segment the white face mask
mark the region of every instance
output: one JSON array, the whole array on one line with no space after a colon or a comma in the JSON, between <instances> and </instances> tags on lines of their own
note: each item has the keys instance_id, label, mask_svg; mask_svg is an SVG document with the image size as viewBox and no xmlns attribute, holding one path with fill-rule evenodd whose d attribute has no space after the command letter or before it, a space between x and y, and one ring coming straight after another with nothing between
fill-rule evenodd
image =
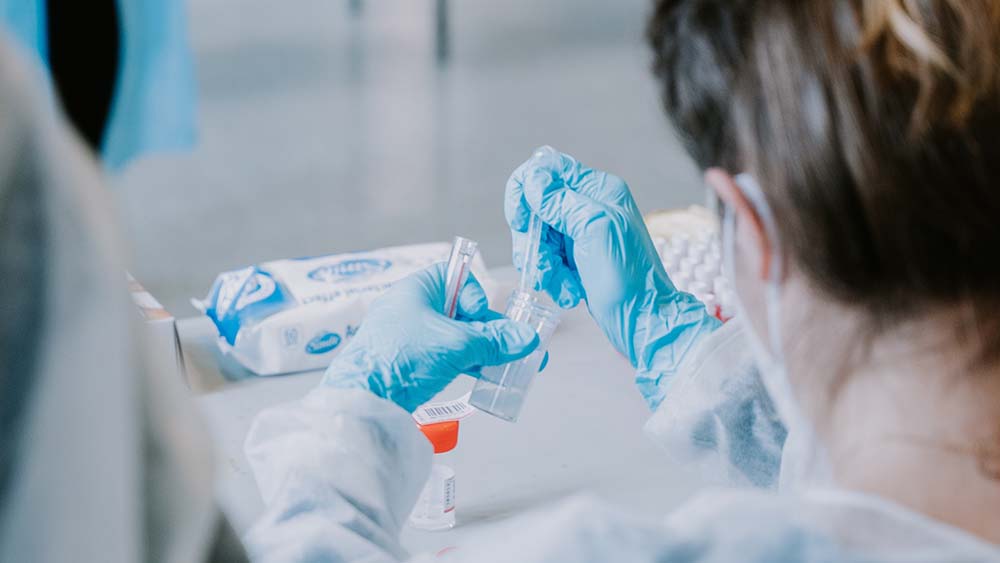
<instances>
[{"instance_id":1,"label":"white face mask","mask_svg":"<svg viewBox=\"0 0 1000 563\"><path fill-rule=\"evenodd\" d=\"M734 180L760 217L768 239L771 243L771 260L765 292L766 341L756 334L741 300L735 278L736 228L736 214L731 206L726 205L723 219L722 240L726 275L736 290L736 304L738 315L743 321L757 366L766 389L789 432L783 455L780 483L780 489L796 488L806 483L815 484L829 482L829 465L809 422L803 414L796 398L788 375L783 348L781 294L784 271L783 261L776 223L762 191L754 178L748 174L739 174Z\"/></svg>"}]
</instances>

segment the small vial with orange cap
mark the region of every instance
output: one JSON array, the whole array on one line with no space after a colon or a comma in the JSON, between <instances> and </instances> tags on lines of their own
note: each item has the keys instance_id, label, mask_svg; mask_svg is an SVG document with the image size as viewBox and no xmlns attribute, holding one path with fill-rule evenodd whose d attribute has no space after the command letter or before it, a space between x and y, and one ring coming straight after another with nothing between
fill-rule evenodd
<instances>
[{"instance_id":1,"label":"small vial with orange cap","mask_svg":"<svg viewBox=\"0 0 1000 563\"><path fill-rule=\"evenodd\" d=\"M432 467L430 476L411 514L409 522L412 527L423 530L436 531L451 529L456 525L455 506L455 473L453 469L436 461ZM428 424L418 426L434 447L435 456L451 451L456 447L458 439L459 420L451 420L443 422Z\"/></svg>"},{"instance_id":2,"label":"small vial with orange cap","mask_svg":"<svg viewBox=\"0 0 1000 563\"><path fill-rule=\"evenodd\" d=\"M410 517L410 525L418 529L432 531L449 529L455 527L455 472L446 465L434 463L430 476ZM447 453L456 447L458 439L459 419L472 413L467 397L457 401L426 405L417 410L413 415L418 426L434 447L435 455ZM450 318L456 318L458 311L459 297L470 275L472 261L477 251L478 245L475 241L461 237L455 237L446 270L445 301L442 313Z\"/></svg>"}]
</instances>

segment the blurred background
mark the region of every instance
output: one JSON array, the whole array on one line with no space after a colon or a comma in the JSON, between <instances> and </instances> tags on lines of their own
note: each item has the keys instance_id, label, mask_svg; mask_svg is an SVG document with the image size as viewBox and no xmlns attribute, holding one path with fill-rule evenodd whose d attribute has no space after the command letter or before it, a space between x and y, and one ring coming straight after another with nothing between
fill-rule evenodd
<instances>
[{"instance_id":1,"label":"blurred background","mask_svg":"<svg viewBox=\"0 0 1000 563\"><path fill-rule=\"evenodd\" d=\"M449 239L457 233L478 240L489 266L510 264L510 241L503 215L503 189L510 172L542 144L550 144L588 163L626 178L644 212L703 201L699 175L674 138L660 109L642 34L649 0L504 0L448 0L446 35L438 35L438 0L189 0L190 27L198 79L199 138L194 152L143 157L112 179L132 246L134 275L178 317L195 313L187 300L204 296L217 273L265 260L370 249L383 246ZM439 57L440 38L447 38L447 57Z\"/></svg>"}]
</instances>

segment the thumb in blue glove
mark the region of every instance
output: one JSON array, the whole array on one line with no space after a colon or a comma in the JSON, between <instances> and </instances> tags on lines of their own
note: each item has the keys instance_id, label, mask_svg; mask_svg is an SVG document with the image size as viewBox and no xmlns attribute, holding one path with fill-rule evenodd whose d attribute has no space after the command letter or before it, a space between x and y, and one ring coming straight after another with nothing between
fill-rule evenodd
<instances>
[{"instance_id":1,"label":"thumb in blue glove","mask_svg":"<svg viewBox=\"0 0 1000 563\"><path fill-rule=\"evenodd\" d=\"M459 311L456 320L441 314L444 306L446 268L444 264L437 264L400 281L373 303L359 331L327 369L321 384L336 387L363 387L411 412L431 399L462 373L476 375L482 366L500 365L528 356L538 345L538 336L532 327L508 319L489 309L486 294L472 275L459 296Z\"/></svg>"}]
</instances>

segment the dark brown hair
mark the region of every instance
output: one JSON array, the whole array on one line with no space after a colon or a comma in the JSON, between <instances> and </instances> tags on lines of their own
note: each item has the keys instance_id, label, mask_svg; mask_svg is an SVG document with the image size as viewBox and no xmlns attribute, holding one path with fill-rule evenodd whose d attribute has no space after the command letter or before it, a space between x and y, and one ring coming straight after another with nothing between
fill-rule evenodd
<instances>
[{"instance_id":1,"label":"dark brown hair","mask_svg":"<svg viewBox=\"0 0 1000 563\"><path fill-rule=\"evenodd\" d=\"M816 286L836 300L869 311L877 327L937 307L960 306L972 312L969 329L981 338L987 355L1000 356L1000 84L1000 0L658 0L647 31L666 111L700 167L720 166L733 173L748 171L756 176L778 220L783 248Z\"/></svg>"}]
</instances>

